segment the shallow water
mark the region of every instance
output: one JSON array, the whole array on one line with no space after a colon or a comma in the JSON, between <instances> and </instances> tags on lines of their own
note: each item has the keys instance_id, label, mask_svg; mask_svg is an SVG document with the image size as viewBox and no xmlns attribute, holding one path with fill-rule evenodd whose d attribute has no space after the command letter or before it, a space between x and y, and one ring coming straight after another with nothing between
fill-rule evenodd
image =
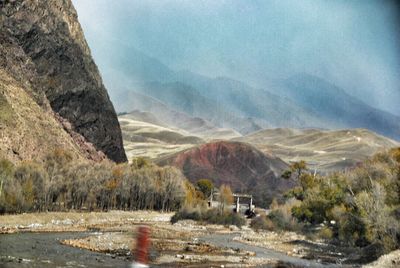
<instances>
[{"instance_id":1,"label":"shallow water","mask_svg":"<svg viewBox=\"0 0 400 268\"><path fill-rule=\"evenodd\" d=\"M10 268L15 267L78 267L128 267L131 262L129 257L123 257L89 251L60 244L60 240L70 239L84 237L92 233L17 233L15 234L6 234L0 235L0 267Z\"/></svg>"}]
</instances>

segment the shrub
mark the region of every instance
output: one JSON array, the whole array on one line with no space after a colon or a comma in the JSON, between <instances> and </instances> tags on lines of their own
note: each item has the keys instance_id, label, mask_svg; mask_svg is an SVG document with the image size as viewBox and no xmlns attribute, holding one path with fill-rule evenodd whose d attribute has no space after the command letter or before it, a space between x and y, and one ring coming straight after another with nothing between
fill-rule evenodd
<instances>
[{"instance_id":1,"label":"shrub","mask_svg":"<svg viewBox=\"0 0 400 268\"><path fill-rule=\"evenodd\" d=\"M276 229L273 222L268 218L264 215L265 216L259 216L252 219L250 223L250 227L255 230L257 230L257 231L261 229L262 230L274 231Z\"/></svg>"},{"instance_id":2,"label":"shrub","mask_svg":"<svg viewBox=\"0 0 400 268\"><path fill-rule=\"evenodd\" d=\"M203 214L203 220L207 222L212 224L231 225L235 225L239 227L243 226L246 222L245 218L239 214L237 213L232 212L228 212L226 211L221 214L217 209L211 209L206 211L207 212Z\"/></svg>"},{"instance_id":3,"label":"shrub","mask_svg":"<svg viewBox=\"0 0 400 268\"><path fill-rule=\"evenodd\" d=\"M202 210L198 208L188 208L186 207L175 213L171 219L171 223L175 223L180 220L188 219L197 221L206 222L212 224L231 225L235 225L239 227L243 226L246 222L245 218L239 214L231 212L225 212L221 214L219 210L217 209Z\"/></svg>"},{"instance_id":4,"label":"shrub","mask_svg":"<svg viewBox=\"0 0 400 268\"><path fill-rule=\"evenodd\" d=\"M202 219L201 212L197 209L193 209L185 207L174 214L171 219L171 223L173 224L181 220L187 219L190 220L198 221Z\"/></svg>"},{"instance_id":5,"label":"shrub","mask_svg":"<svg viewBox=\"0 0 400 268\"><path fill-rule=\"evenodd\" d=\"M332 229L326 226L325 226L318 232L318 236L323 239L325 240L329 240L333 238L333 233Z\"/></svg>"},{"instance_id":6,"label":"shrub","mask_svg":"<svg viewBox=\"0 0 400 268\"><path fill-rule=\"evenodd\" d=\"M204 198L208 198L211 194L213 189L214 189L214 185L213 184L210 180L206 179L201 179L197 181L197 186L199 190L203 193L204 197Z\"/></svg>"}]
</instances>

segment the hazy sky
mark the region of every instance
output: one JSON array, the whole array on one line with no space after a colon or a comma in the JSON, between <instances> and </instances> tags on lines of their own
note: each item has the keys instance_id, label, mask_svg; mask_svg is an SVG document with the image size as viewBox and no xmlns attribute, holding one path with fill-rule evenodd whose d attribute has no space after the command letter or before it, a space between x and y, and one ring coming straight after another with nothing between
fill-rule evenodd
<instances>
[{"instance_id":1,"label":"hazy sky","mask_svg":"<svg viewBox=\"0 0 400 268\"><path fill-rule=\"evenodd\" d=\"M213 77L218 76L227 76L241 80L254 85L265 85L266 81L285 78L299 72L304 72L316 75L342 87L348 92L373 105L400 115L400 61L399 8L394 1L378 0L374 1L366 0L353 1L345 0L305 0L299 1L267 0L115 0L73 0L82 26L96 61L112 55L112 50L126 49L127 45L134 47L175 69L186 69ZM112 43L109 53L99 52L95 48L105 40ZM99 65L100 70L106 67Z\"/></svg>"}]
</instances>

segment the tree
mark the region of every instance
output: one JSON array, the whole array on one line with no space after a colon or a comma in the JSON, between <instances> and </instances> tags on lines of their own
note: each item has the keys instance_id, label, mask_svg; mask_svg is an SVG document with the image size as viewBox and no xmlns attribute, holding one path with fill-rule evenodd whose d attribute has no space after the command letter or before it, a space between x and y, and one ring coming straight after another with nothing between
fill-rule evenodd
<instances>
[{"instance_id":1,"label":"tree","mask_svg":"<svg viewBox=\"0 0 400 268\"><path fill-rule=\"evenodd\" d=\"M210 196L214 187L213 183L208 179L201 179L197 181L197 186L198 188L203 194L206 199Z\"/></svg>"},{"instance_id":2,"label":"tree","mask_svg":"<svg viewBox=\"0 0 400 268\"><path fill-rule=\"evenodd\" d=\"M220 214L222 215L226 208L233 203L233 194L229 185L223 184L222 184L220 188Z\"/></svg>"},{"instance_id":3,"label":"tree","mask_svg":"<svg viewBox=\"0 0 400 268\"><path fill-rule=\"evenodd\" d=\"M40 164L33 162L27 161L19 164L15 171L14 177L20 184L22 188L22 192L24 199L24 210L41 210L44 208L46 192L45 194L45 183L47 180L47 174L43 168Z\"/></svg>"},{"instance_id":4,"label":"tree","mask_svg":"<svg viewBox=\"0 0 400 268\"><path fill-rule=\"evenodd\" d=\"M294 162L290 167L291 171L295 173L296 175L296 179L299 179L301 175L302 175L305 170L307 170L306 162L303 160L302 160L298 162Z\"/></svg>"},{"instance_id":5,"label":"tree","mask_svg":"<svg viewBox=\"0 0 400 268\"><path fill-rule=\"evenodd\" d=\"M1 198L5 181L9 179L13 176L14 165L9 161L5 159L1 159L0 162L0 198Z\"/></svg>"}]
</instances>

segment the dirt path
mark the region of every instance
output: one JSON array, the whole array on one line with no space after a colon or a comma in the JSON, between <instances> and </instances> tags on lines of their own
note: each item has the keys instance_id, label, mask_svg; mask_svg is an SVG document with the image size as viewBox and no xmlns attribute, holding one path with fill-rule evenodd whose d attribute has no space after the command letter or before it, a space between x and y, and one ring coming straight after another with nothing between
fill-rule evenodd
<instances>
[{"instance_id":1,"label":"dirt path","mask_svg":"<svg viewBox=\"0 0 400 268\"><path fill-rule=\"evenodd\" d=\"M314 268L327 267L343 267L338 265L332 264L322 264L317 262L289 256L283 253L276 251L260 247L250 245L233 240L240 233L229 233L227 234L214 234L205 236L200 238L200 241L204 241L206 243L210 243L216 246L221 247L227 247L253 252L255 253L257 257L264 258L273 259L281 261L281 262L301 267L310 267Z\"/></svg>"}]
</instances>

